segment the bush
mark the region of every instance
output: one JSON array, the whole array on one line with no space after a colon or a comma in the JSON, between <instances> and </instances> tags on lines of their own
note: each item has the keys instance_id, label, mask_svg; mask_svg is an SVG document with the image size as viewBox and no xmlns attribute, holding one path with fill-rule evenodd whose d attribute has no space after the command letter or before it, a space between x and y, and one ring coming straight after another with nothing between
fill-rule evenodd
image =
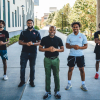
<instances>
[{"instance_id":1,"label":"bush","mask_svg":"<svg viewBox=\"0 0 100 100\"><path fill-rule=\"evenodd\" d=\"M16 35L18 36L13 36L13 37L9 39L9 44L8 42L7 47L19 41L19 36L21 35Z\"/></svg>"},{"instance_id":2,"label":"bush","mask_svg":"<svg viewBox=\"0 0 100 100\"><path fill-rule=\"evenodd\" d=\"M36 30L40 30L38 26L34 26L34 27Z\"/></svg>"}]
</instances>

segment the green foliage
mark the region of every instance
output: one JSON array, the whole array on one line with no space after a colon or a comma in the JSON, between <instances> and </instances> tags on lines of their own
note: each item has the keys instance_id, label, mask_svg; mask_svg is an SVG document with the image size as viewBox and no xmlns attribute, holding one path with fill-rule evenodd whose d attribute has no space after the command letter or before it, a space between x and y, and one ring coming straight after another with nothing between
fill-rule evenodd
<instances>
[{"instance_id":1,"label":"green foliage","mask_svg":"<svg viewBox=\"0 0 100 100\"><path fill-rule=\"evenodd\" d=\"M84 32L85 31L89 33L89 38L93 39L92 38L92 32L93 34L96 30L96 0L76 0L74 6L71 8L69 4L64 5L64 7L58 11L54 13L51 13L49 16L47 21L46 22L47 24L54 25L58 28L62 29L62 11L63 13L63 28L68 28L69 35L71 32L72 34L72 29L70 25L72 24L72 22L76 21L80 22L82 26L80 30L82 31L80 32Z\"/></svg>"},{"instance_id":2,"label":"green foliage","mask_svg":"<svg viewBox=\"0 0 100 100\"><path fill-rule=\"evenodd\" d=\"M19 38L20 35L16 35L18 36L13 36L13 37L9 39L9 44L8 42L7 47L14 43L18 42Z\"/></svg>"},{"instance_id":3,"label":"green foliage","mask_svg":"<svg viewBox=\"0 0 100 100\"><path fill-rule=\"evenodd\" d=\"M36 30L40 30L38 26L34 26L34 27Z\"/></svg>"}]
</instances>

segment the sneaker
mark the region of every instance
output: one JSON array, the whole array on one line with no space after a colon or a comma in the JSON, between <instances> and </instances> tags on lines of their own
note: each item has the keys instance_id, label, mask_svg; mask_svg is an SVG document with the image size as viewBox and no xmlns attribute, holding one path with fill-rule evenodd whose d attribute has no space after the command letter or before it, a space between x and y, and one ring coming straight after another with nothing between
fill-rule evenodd
<instances>
[{"instance_id":1,"label":"sneaker","mask_svg":"<svg viewBox=\"0 0 100 100\"><path fill-rule=\"evenodd\" d=\"M56 99L60 99L61 97L60 93L58 92L56 92L54 96L55 96Z\"/></svg>"},{"instance_id":2,"label":"sneaker","mask_svg":"<svg viewBox=\"0 0 100 100\"><path fill-rule=\"evenodd\" d=\"M43 99L47 99L47 98L51 97L51 93L50 92L46 92L44 96L43 95Z\"/></svg>"},{"instance_id":3,"label":"sneaker","mask_svg":"<svg viewBox=\"0 0 100 100\"><path fill-rule=\"evenodd\" d=\"M18 87L22 87L25 83L26 82L20 82L18 86Z\"/></svg>"},{"instance_id":4,"label":"sneaker","mask_svg":"<svg viewBox=\"0 0 100 100\"><path fill-rule=\"evenodd\" d=\"M66 90L70 90L68 89L72 88L72 86L69 82L68 84L65 89Z\"/></svg>"},{"instance_id":5,"label":"sneaker","mask_svg":"<svg viewBox=\"0 0 100 100\"><path fill-rule=\"evenodd\" d=\"M35 87L34 82L30 82L31 87Z\"/></svg>"},{"instance_id":6,"label":"sneaker","mask_svg":"<svg viewBox=\"0 0 100 100\"><path fill-rule=\"evenodd\" d=\"M96 73L94 78L97 79L98 79L99 75L100 74Z\"/></svg>"},{"instance_id":7,"label":"sneaker","mask_svg":"<svg viewBox=\"0 0 100 100\"><path fill-rule=\"evenodd\" d=\"M88 90L85 85L84 83L83 86L82 84L80 88L84 91L88 91Z\"/></svg>"},{"instance_id":8,"label":"sneaker","mask_svg":"<svg viewBox=\"0 0 100 100\"><path fill-rule=\"evenodd\" d=\"M8 78L7 75L4 75L3 77L3 81L4 79L5 81L9 79Z\"/></svg>"}]
</instances>

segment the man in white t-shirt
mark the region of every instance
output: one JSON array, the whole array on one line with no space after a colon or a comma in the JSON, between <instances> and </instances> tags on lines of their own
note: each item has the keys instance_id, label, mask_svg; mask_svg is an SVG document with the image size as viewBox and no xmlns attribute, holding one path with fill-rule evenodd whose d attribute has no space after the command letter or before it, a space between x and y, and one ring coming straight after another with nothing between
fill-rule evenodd
<instances>
[{"instance_id":1,"label":"man in white t-shirt","mask_svg":"<svg viewBox=\"0 0 100 100\"><path fill-rule=\"evenodd\" d=\"M68 84L66 88L64 89L68 90L72 87L71 82L72 71L73 71L75 65L76 63L79 68L82 82L81 89L85 91L87 91L87 89L85 85L85 75L84 68L85 64L83 50L86 49L87 49L87 40L86 36L79 32L81 25L79 22L76 22L72 23L72 25L73 33L71 34L67 37L66 46L67 49L70 49L70 53L68 57L68 63L67 65L69 66L68 77Z\"/></svg>"}]
</instances>

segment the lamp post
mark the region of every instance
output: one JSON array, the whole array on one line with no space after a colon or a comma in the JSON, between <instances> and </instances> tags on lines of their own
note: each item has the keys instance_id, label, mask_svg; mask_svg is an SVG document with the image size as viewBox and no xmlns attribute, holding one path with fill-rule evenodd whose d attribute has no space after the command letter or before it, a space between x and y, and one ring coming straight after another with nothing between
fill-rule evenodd
<instances>
[{"instance_id":1,"label":"lamp post","mask_svg":"<svg viewBox=\"0 0 100 100\"><path fill-rule=\"evenodd\" d=\"M64 13L62 11L61 15L62 13L62 32L63 30L63 15Z\"/></svg>"},{"instance_id":2,"label":"lamp post","mask_svg":"<svg viewBox=\"0 0 100 100\"><path fill-rule=\"evenodd\" d=\"M22 5L21 8L22 6L22 19L23 29L24 31L24 7L26 6Z\"/></svg>"}]
</instances>

